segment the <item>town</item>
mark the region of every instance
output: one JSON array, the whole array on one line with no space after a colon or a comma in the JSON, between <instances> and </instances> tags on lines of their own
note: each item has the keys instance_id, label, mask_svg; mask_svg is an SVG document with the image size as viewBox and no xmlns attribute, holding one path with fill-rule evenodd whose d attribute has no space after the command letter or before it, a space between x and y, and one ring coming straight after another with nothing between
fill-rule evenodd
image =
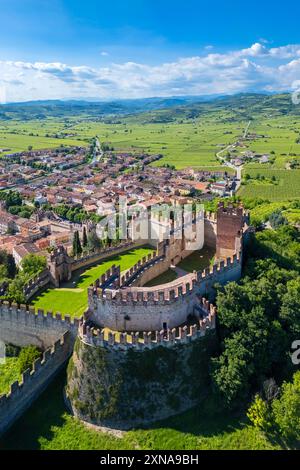
<instances>
[{"instance_id":1,"label":"town","mask_svg":"<svg viewBox=\"0 0 300 470\"><path fill-rule=\"evenodd\" d=\"M236 177L225 171L206 171L189 168L179 171L168 165L155 168L149 165L163 156L149 155L108 150L101 152L100 158L94 159L95 150L78 147L47 150L29 151L5 155L0 162L0 248L13 255L17 266L21 265L22 259L30 253L42 254L63 244L71 254L74 232L84 223L97 224L105 217L113 213L118 205L120 197L126 197L128 205L133 207L138 204L147 209L156 204L167 204L171 205L182 204L196 200L203 201L212 200L216 195L221 196L232 195Z\"/></svg>"}]
</instances>

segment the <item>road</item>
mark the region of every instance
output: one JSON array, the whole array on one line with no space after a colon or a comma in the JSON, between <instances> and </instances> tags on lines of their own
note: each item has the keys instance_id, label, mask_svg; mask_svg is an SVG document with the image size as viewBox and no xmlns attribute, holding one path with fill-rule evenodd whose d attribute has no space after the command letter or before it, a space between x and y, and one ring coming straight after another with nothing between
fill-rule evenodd
<instances>
[{"instance_id":1,"label":"road","mask_svg":"<svg viewBox=\"0 0 300 470\"><path fill-rule=\"evenodd\" d=\"M95 146L94 153L93 157L92 164L99 163L103 157L104 155L104 153L102 149L101 148L101 144L98 138L99 137L96 137L95 142Z\"/></svg>"},{"instance_id":2,"label":"road","mask_svg":"<svg viewBox=\"0 0 300 470\"><path fill-rule=\"evenodd\" d=\"M236 166L226 160L222 155L225 152L227 152L235 148L237 142L234 143L229 145L217 153L216 156L220 161L222 164L232 169L236 172L236 184L234 192L236 193L240 188L241 187L243 166ZM251 121L249 121L246 127L245 131L242 138L246 138L248 134L249 128L251 124Z\"/></svg>"}]
</instances>

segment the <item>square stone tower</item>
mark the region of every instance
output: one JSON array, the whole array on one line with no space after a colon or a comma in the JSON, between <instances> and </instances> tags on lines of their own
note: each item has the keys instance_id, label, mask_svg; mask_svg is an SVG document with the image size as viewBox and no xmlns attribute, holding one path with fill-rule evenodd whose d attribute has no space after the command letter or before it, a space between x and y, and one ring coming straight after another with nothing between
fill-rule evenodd
<instances>
[{"instance_id":1,"label":"square stone tower","mask_svg":"<svg viewBox=\"0 0 300 470\"><path fill-rule=\"evenodd\" d=\"M225 207L223 202L220 201L217 212L217 238L216 255L217 259L226 259L227 257L231 257L235 254L239 253L242 248L242 241L244 222L244 210L242 206L236 207L230 204L228 207Z\"/></svg>"}]
</instances>

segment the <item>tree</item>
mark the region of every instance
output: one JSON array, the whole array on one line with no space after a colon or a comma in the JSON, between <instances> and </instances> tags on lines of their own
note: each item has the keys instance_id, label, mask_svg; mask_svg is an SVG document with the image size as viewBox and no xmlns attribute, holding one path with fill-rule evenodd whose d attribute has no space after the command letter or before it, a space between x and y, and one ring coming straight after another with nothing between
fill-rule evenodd
<instances>
[{"instance_id":1,"label":"tree","mask_svg":"<svg viewBox=\"0 0 300 470\"><path fill-rule=\"evenodd\" d=\"M14 277L16 273L16 265L13 256L5 251L6 250L0 250L0 264L4 265L6 268L7 272L7 276L10 278L14 278Z\"/></svg>"},{"instance_id":2,"label":"tree","mask_svg":"<svg viewBox=\"0 0 300 470\"><path fill-rule=\"evenodd\" d=\"M33 364L35 360L39 358L41 355L40 351L34 346L28 346L21 349L18 360L18 364L20 373L22 373L26 370L28 369L32 369Z\"/></svg>"},{"instance_id":3,"label":"tree","mask_svg":"<svg viewBox=\"0 0 300 470\"><path fill-rule=\"evenodd\" d=\"M94 230L92 230L88 235L88 247L90 251L96 251L100 249L101 247L101 241L97 235L96 231Z\"/></svg>"},{"instance_id":4,"label":"tree","mask_svg":"<svg viewBox=\"0 0 300 470\"><path fill-rule=\"evenodd\" d=\"M8 276L8 274L6 266L2 264L0 264L0 283L1 283L6 280L6 279Z\"/></svg>"},{"instance_id":5,"label":"tree","mask_svg":"<svg viewBox=\"0 0 300 470\"><path fill-rule=\"evenodd\" d=\"M242 332L236 334L233 338L229 338L225 340L225 351L220 357L212 359L212 375L213 391L216 398L224 407L231 408L235 405L239 405L247 397L249 385L249 373L247 363L249 360L249 355L247 350L241 342L242 336Z\"/></svg>"},{"instance_id":6,"label":"tree","mask_svg":"<svg viewBox=\"0 0 300 470\"><path fill-rule=\"evenodd\" d=\"M84 225L83 232L83 239L82 243L83 247L87 247L88 242L86 228Z\"/></svg>"},{"instance_id":7,"label":"tree","mask_svg":"<svg viewBox=\"0 0 300 470\"><path fill-rule=\"evenodd\" d=\"M300 279L297 278L287 283L287 288L284 294L280 311L280 317L283 321L285 325L289 328L291 334L290 341L292 341L300 337Z\"/></svg>"},{"instance_id":8,"label":"tree","mask_svg":"<svg viewBox=\"0 0 300 470\"><path fill-rule=\"evenodd\" d=\"M288 224L287 220L282 214L280 210L276 211L275 211L270 215L269 220L270 223L273 229L277 229L278 228L282 225L286 225Z\"/></svg>"},{"instance_id":9,"label":"tree","mask_svg":"<svg viewBox=\"0 0 300 470\"><path fill-rule=\"evenodd\" d=\"M76 231L74 232L73 243L73 255L76 256L80 255L82 252L82 248L80 240L79 233L80 232Z\"/></svg>"},{"instance_id":10,"label":"tree","mask_svg":"<svg viewBox=\"0 0 300 470\"><path fill-rule=\"evenodd\" d=\"M22 268L24 274L28 275L29 277L33 277L37 275L45 269L46 269L47 265L46 258L43 256L38 255L34 254L30 254L26 256L22 260L21 264Z\"/></svg>"},{"instance_id":11,"label":"tree","mask_svg":"<svg viewBox=\"0 0 300 470\"><path fill-rule=\"evenodd\" d=\"M25 280L23 276L18 275L9 285L8 289L7 298L10 300L15 302L19 304L23 304L27 301L26 300L24 293Z\"/></svg>"},{"instance_id":12,"label":"tree","mask_svg":"<svg viewBox=\"0 0 300 470\"><path fill-rule=\"evenodd\" d=\"M300 439L300 371L297 371L294 375L292 383L283 382L282 389L281 388L282 394L280 398L273 401L272 408L275 423L283 436L290 439Z\"/></svg>"},{"instance_id":13,"label":"tree","mask_svg":"<svg viewBox=\"0 0 300 470\"><path fill-rule=\"evenodd\" d=\"M247 416L254 426L254 427L258 428L262 430L267 430L270 425L270 414L268 404L257 394L254 401L248 409Z\"/></svg>"}]
</instances>

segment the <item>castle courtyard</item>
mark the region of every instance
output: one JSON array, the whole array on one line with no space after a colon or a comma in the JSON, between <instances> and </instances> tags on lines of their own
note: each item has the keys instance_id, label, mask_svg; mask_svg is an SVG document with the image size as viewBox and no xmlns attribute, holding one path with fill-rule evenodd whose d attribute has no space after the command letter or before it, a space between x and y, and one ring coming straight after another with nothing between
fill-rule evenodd
<instances>
[{"instance_id":1,"label":"castle courtyard","mask_svg":"<svg viewBox=\"0 0 300 470\"><path fill-rule=\"evenodd\" d=\"M41 309L48 311L59 312L64 315L68 314L72 317L80 317L86 309L88 304L87 287L89 286L104 273L114 264L119 264L122 271L129 269L143 257L153 252L153 248L140 247L112 257L94 266L87 269L76 271L70 281L65 283L59 288L48 288L34 298L31 303L36 309Z\"/></svg>"}]
</instances>

